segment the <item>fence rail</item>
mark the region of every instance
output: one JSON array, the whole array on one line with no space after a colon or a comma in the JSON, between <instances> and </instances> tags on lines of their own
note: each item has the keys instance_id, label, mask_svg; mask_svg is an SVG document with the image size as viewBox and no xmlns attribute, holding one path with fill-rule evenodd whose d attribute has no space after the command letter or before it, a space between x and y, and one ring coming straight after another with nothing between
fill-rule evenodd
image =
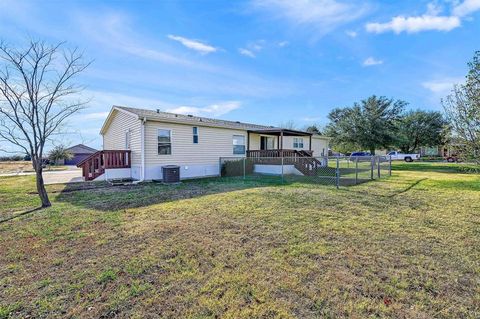
<instances>
[{"instance_id":1,"label":"fence rail","mask_svg":"<svg viewBox=\"0 0 480 319\"><path fill-rule=\"evenodd\" d=\"M261 157L222 157L219 162L221 175L223 177L232 177L237 176L246 179L255 179L278 182L305 182L335 185L337 188L341 186L354 185L364 182L389 176L391 175L391 160L390 156L367 156L345 157L312 157L307 156Z\"/></svg>"}]
</instances>

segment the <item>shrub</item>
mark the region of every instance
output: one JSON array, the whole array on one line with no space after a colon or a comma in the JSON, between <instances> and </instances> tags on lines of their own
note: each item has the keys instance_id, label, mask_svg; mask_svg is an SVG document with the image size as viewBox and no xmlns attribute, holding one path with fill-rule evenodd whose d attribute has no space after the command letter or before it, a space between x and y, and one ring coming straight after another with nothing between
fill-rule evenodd
<instances>
[{"instance_id":1,"label":"shrub","mask_svg":"<svg viewBox=\"0 0 480 319\"><path fill-rule=\"evenodd\" d=\"M244 165L245 167L245 175L248 175L253 173L254 167L253 161L249 159L245 159L245 161L242 157L241 159L227 160L222 164L221 171L221 176L223 177L242 176L244 175Z\"/></svg>"}]
</instances>

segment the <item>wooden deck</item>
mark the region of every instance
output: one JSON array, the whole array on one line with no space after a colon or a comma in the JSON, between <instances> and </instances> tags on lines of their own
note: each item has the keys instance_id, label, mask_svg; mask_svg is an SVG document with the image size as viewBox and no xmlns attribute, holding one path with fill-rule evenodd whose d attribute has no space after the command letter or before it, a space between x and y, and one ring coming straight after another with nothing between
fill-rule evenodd
<instances>
[{"instance_id":1,"label":"wooden deck","mask_svg":"<svg viewBox=\"0 0 480 319\"><path fill-rule=\"evenodd\" d=\"M76 165L82 168L82 175L86 181L93 180L105 173L105 169L131 168L131 150L103 150L95 153L85 159Z\"/></svg>"},{"instance_id":2,"label":"wooden deck","mask_svg":"<svg viewBox=\"0 0 480 319\"><path fill-rule=\"evenodd\" d=\"M247 157L254 159L256 164L273 165L292 165L303 174L308 176L315 175L320 167L324 166L322 162L312 156L314 152L305 150L281 149L275 150L251 150L247 151Z\"/></svg>"}]
</instances>

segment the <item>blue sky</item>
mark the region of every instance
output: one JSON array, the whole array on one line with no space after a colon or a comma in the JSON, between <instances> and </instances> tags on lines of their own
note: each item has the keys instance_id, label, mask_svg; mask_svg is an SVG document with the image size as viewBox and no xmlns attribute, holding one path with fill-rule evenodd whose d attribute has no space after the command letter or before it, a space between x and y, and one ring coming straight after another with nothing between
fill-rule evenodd
<instances>
[{"instance_id":1,"label":"blue sky","mask_svg":"<svg viewBox=\"0 0 480 319\"><path fill-rule=\"evenodd\" d=\"M453 1L349 1L333 0L301 1L255 0L242 2L237 1L39 1L0 0L0 37L15 46L21 46L30 37L53 43L66 40L69 46L78 46L93 63L77 81L87 86L82 97L91 99L88 109L72 120L61 142L68 144L83 142L96 147L102 146L99 130L112 104L148 108L271 125L294 121L300 128L313 123L324 125L329 111L335 107L348 106L373 94L406 100L412 108L441 110L440 99L448 93L453 83L462 81L467 69L466 64L480 47L480 0Z\"/></svg>"}]
</instances>

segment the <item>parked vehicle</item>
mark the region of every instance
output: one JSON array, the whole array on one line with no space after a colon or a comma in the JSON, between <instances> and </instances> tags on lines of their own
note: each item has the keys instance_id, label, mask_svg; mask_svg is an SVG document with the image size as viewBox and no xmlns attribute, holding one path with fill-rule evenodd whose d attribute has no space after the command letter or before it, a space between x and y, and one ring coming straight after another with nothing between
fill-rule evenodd
<instances>
[{"instance_id":1,"label":"parked vehicle","mask_svg":"<svg viewBox=\"0 0 480 319\"><path fill-rule=\"evenodd\" d=\"M420 154L405 154L400 152L394 151L390 152L387 155L391 157L392 160L403 160L406 162L412 162L415 160L419 160L420 158Z\"/></svg>"},{"instance_id":2,"label":"parked vehicle","mask_svg":"<svg viewBox=\"0 0 480 319\"><path fill-rule=\"evenodd\" d=\"M364 157L370 157L371 155L371 153L367 152L354 152L350 154L350 156L349 160L351 161L355 161L356 159L361 160L363 156Z\"/></svg>"}]
</instances>

